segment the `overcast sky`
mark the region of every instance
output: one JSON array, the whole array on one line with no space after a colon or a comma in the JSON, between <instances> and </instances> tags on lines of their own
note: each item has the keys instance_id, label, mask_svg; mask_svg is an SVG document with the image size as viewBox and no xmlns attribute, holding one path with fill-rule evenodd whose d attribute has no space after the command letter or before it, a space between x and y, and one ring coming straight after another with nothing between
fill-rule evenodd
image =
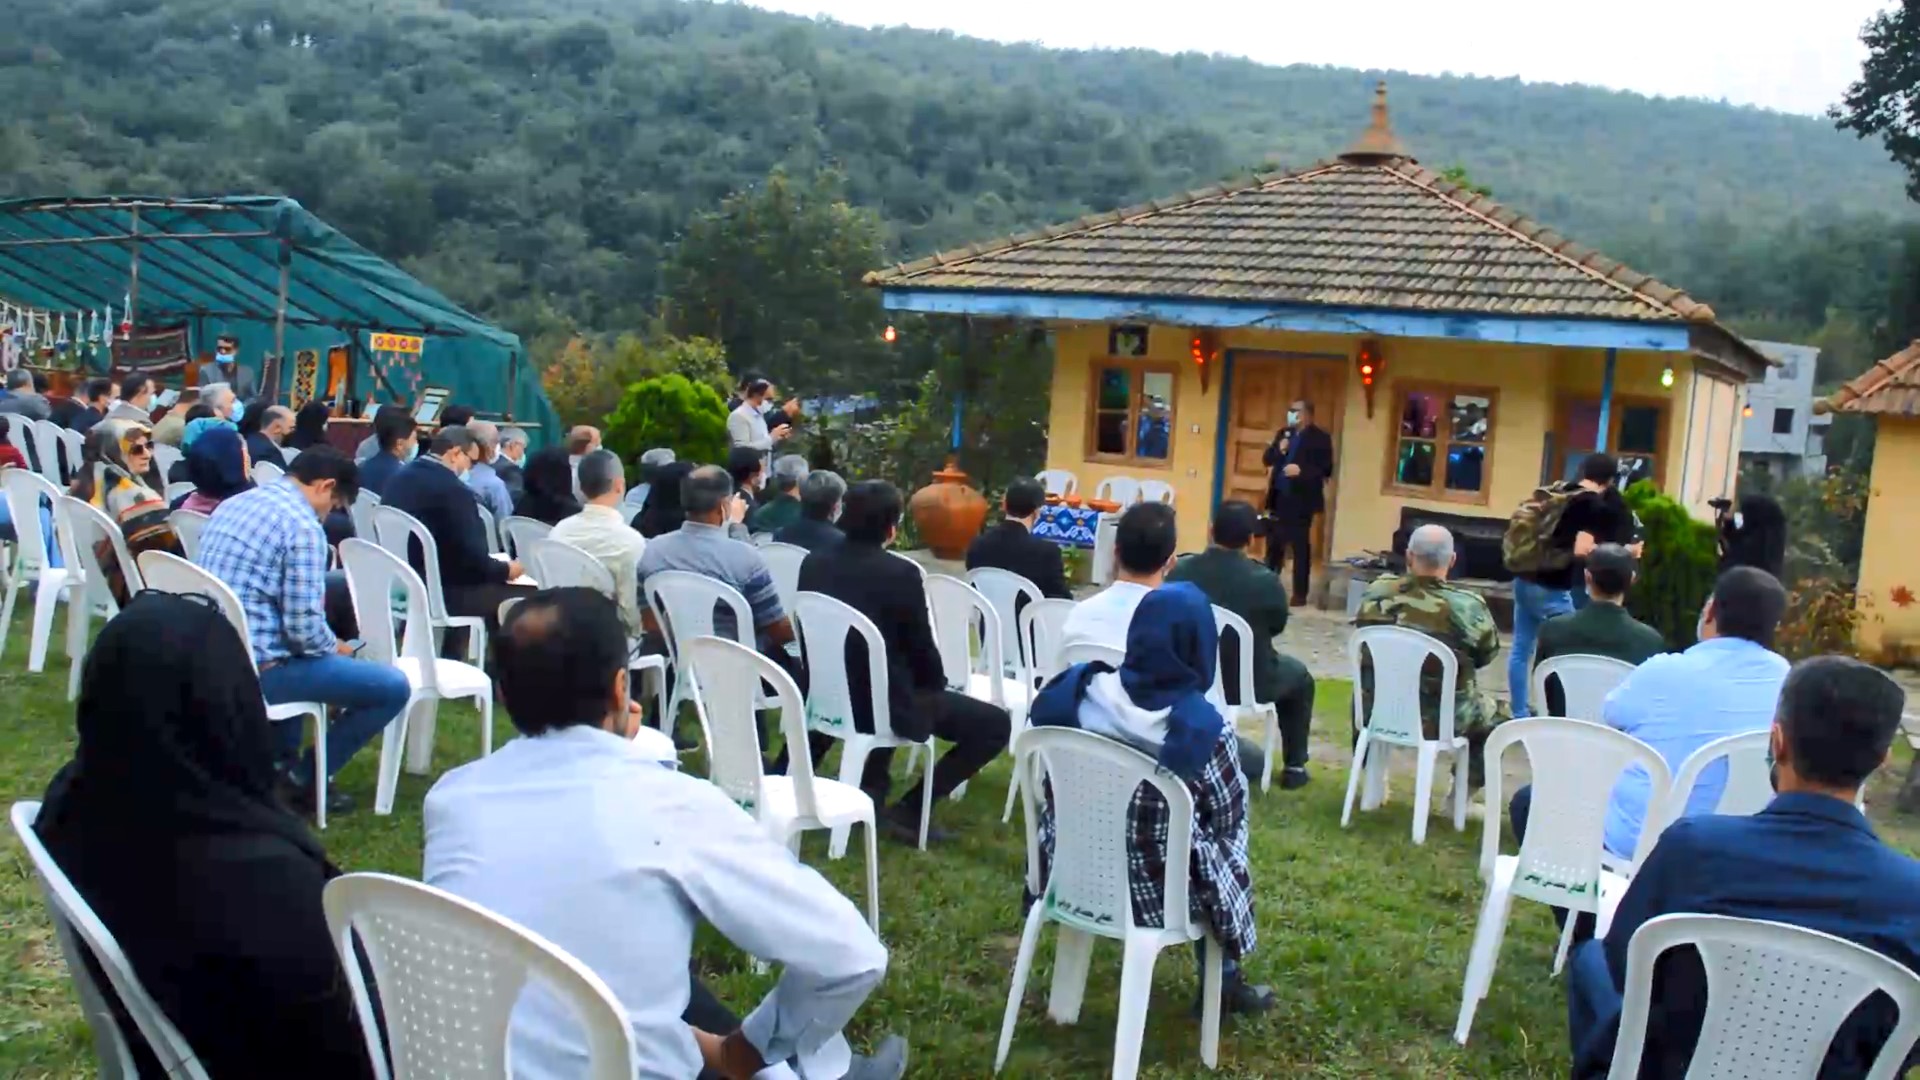
<instances>
[{"instance_id":1,"label":"overcast sky","mask_svg":"<svg viewBox=\"0 0 1920 1080\"><path fill-rule=\"evenodd\" d=\"M1559 0L1487 0L1465 5L1416 0L1324 2L1253 0L1176 0L1147 4L1132 0L748 0L756 6L862 25L904 25L1005 41L1029 41L1062 48L1128 47L1235 54L1259 61L1522 78L1531 81L1582 83L1659 95L1720 99L1806 114L1823 113L1858 75L1864 52L1858 32L1866 20L1893 0L1833 0L1791 4L1784 0L1621 0L1603 5Z\"/></svg>"}]
</instances>

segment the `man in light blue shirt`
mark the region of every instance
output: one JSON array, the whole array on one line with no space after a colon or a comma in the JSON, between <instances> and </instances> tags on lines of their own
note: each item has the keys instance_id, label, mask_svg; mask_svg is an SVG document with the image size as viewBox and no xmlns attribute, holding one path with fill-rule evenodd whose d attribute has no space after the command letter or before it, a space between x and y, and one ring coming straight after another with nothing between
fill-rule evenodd
<instances>
[{"instance_id":1,"label":"man in light blue shirt","mask_svg":"<svg viewBox=\"0 0 1920 1080\"><path fill-rule=\"evenodd\" d=\"M1658 655L1646 661L1606 698L1602 712L1605 723L1654 747L1675 773L1690 755L1714 739L1770 729L1782 686L1791 665L1771 648L1788 600L1781 583L1766 571L1743 566L1722 574L1700 618L1698 643L1683 653ZM1606 820L1605 847L1616 856L1633 858L1652 793L1647 773L1636 765L1625 773L1615 787ZM1685 814L1708 813L1719 802L1727 780L1727 764L1721 760L1703 772L1688 799Z\"/></svg>"},{"instance_id":2,"label":"man in light blue shirt","mask_svg":"<svg viewBox=\"0 0 1920 1080\"><path fill-rule=\"evenodd\" d=\"M489 421L473 420L466 426L479 444L480 456L472 465L464 479L481 506L493 516L496 524L513 515L513 500L503 479L499 477L493 464L497 457L500 438L498 426Z\"/></svg>"}]
</instances>

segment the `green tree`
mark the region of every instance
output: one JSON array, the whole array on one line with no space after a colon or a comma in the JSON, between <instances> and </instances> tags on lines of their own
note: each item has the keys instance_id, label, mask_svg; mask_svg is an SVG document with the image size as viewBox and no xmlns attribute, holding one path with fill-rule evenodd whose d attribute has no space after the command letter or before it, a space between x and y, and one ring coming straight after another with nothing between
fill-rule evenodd
<instances>
[{"instance_id":1,"label":"green tree","mask_svg":"<svg viewBox=\"0 0 1920 1080\"><path fill-rule=\"evenodd\" d=\"M862 277L883 262L882 230L875 216L846 204L837 177L823 172L799 183L777 169L757 188L729 196L716 210L697 216L672 252L666 273L668 324L676 333L708 337L720 342L738 370L760 372L782 387L838 391L855 390L880 356L882 317L878 293L862 284Z\"/></svg>"},{"instance_id":2,"label":"green tree","mask_svg":"<svg viewBox=\"0 0 1920 1080\"><path fill-rule=\"evenodd\" d=\"M1869 52L1860 79L1849 87L1840 104L1829 111L1839 127L1864 137L1878 136L1893 159L1909 172L1908 194L1920 200L1920 0L1902 0L1898 4L1875 15L1865 26L1861 37Z\"/></svg>"},{"instance_id":3,"label":"green tree","mask_svg":"<svg viewBox=\"0 0 1920 1080\"><path fill-rule=\"evenodd\" d=\"M709 386L724 394L731 386L724 349L718 343L702 338L679 338L657 332L646 334L623 334L610 341L576 333L551 350L551 358L542 368L542 381L563 423L604 425L632 384L655 376L677 373L696 383Z\"/></svg>"},{"instance_id":4,"label":"green tree","mask_svg":"<svg viewBox=\"0 0 1920 1080\"><path fill-rule=\"evenodd\" d=\"M605 446L626 461L630 472L636 470L639 457L650 448L663 447L674 450L679 460L708 463L723 462L729 445L725 402L711 385L693 382L674 372L644 380L630 386L609 419L603 437Z\"/></svg>"}]
</instances>

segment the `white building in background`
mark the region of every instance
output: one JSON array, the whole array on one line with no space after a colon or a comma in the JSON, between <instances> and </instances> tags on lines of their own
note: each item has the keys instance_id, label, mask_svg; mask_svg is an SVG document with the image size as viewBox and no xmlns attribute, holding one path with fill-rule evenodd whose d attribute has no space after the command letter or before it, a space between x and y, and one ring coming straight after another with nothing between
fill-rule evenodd
<instances>
[{"instance_id":1,"label":"white building in background","mask_svg":"<svg viewBox=\"0 0 1920 1080\"><path fill-rule=\"evenodd\" d=\"M1742 466L1763 467L1778 480L1798 475L1819 476L1826 469L1825 440L1832 415L1814 415L1812 408L1815 397L1815 371L1820 350L1811 346L1755 341L1751 344L1778 364L1767 371L1764 380L1748 384L1748 413L1745 418L1740 457Z\"/></svg>"}]
</instances>

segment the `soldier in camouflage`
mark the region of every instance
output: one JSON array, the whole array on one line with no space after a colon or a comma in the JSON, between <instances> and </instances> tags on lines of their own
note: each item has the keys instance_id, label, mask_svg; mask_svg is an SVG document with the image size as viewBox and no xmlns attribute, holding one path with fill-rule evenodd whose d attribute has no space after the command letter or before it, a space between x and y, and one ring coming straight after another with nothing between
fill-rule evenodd
<instances>
[{"instance_id":1,"label":"soldier in camouflage","mask_svg":"<svg viewBox=\"0 0 1920 1080\"><path fill-rule=\"evenodd\" d=\"M1415 530L1408 542L1408 575L1382 577L1367 586L1354 622L1356 626L1395 625L1423 632L1451 646L1458 660L1453 730L1469 740L1474 788L1480 787L1483 766L1480 749L1493 727L1509 718L1507 706L1479 688L1476 670L1492 662L1500 646L1498 630L1486 602L1479 594L1448 584L1445 578L1454 561L1453 535L1441 525L1427 525ZM1439 669L1430 663L1422 676L1422 725L1427 738L1438 738ZM1371 657L1362 662L1362 693L1371 695Z\"/></svg>"}]
</instances>

